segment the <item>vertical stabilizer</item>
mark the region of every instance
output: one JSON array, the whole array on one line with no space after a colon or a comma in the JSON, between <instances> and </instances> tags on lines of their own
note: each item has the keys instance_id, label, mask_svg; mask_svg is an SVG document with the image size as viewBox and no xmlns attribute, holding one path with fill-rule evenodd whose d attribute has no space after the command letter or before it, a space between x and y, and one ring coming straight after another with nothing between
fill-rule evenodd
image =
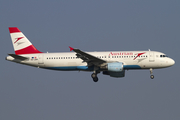
<instances>
[{"instance_id":1,"label":"vertical stabilizer","mask_svg":"<svg viewBox=\"0 0 180 120\"><path fill-rule=\"evenodd\" d=\"M17 27L9 27L10 37L11 35L12 42L14 49L16 55L25 54L30 54L39 53L43 53L39 51L38 51L26 37Z\"/></svg>"}]
</instances>

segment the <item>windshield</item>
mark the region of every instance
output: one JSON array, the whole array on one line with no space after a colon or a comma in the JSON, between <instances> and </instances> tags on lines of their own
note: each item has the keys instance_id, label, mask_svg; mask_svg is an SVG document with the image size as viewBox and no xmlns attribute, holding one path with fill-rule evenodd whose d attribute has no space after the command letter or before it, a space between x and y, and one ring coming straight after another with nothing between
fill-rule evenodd
<instances>
[{"instance_id":1,"label":"windshield","mask_svg":"<svg viewBox=\"0 0 180 120\"><path fill-rule=\"evenodd\" d=\"M160 55L160 57L169 57L166 55Z\"/></svg>"}]
</instances>

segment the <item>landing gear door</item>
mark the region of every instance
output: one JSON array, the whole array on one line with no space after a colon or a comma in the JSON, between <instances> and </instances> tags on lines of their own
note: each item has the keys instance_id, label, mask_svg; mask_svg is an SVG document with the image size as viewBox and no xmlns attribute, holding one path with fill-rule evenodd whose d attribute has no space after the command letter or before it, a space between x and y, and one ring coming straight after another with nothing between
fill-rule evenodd
<instances>
[{"instance_id":1,"label":"landing gear door","mask_svg":"<svg viewBox=\"0 0 180 120\"><path fill-rule=\"evenodd\" d=\"M40 54L38 57L38 64L44 64L43 57L44 56Z\"/></svg>"},{"instance_id":2,"label":"landing gear door","mask_svg":"<svg viewBox=\"0 0 180 120\"><path fill-rule=\"evenodd\" d=\"M155 61L154 56L154 52L149 52L149 62L154 62Z\"/></svg>"}]
</instances>

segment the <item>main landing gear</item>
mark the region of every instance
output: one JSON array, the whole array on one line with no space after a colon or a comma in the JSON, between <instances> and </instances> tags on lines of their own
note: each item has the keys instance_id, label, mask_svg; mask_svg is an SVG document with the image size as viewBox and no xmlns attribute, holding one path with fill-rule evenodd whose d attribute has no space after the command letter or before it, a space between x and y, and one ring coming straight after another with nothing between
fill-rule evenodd
<instances>
[{"instance_id":1,"label":"main landing gear","mask_svg":"<svg viewBox=\"0 0 180 120\"><path fill-rule=\"evenodd\" d=\"M92 77L94 82L98 82L98 80L97 73L92 73L91 77Z\"/></svg>"},{"instance_id":2,"label":"main landing gear","mask_svg":"<svg viewBox=\"0 0 180 120\"><path fill-rule=\"evenodd\" d=\"M154 79L154 75L152 75L153 71L152 67L151 69L150 67L150 74L151 74L150 78L153 79Z\"/></svg>"},{"instance_id":3,"label":"main landing gear","mask_svg":"<svg viewBox=\"0 0 180 120\"><path fill-rule=\"evenodd\" d=\"M94 66L94 70L91 76L94 82L98 82L98 79L97 74L100 73L99 68L100 67Z\"/></svg>"}]
</instances>

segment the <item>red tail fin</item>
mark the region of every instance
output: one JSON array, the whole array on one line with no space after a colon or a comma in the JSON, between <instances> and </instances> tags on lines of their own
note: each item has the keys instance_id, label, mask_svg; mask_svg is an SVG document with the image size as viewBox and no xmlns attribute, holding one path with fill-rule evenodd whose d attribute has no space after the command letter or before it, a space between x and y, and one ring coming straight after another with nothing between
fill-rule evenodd
<instances>
[{"instance_id":1,"label":"red tail fin","mask_svg":"<svg viewBox=\"0 0 180 120\"><path fill-rule=\"evenodd\" d=\"M23 54L28 54L39 53L43 53L41 52L35 48L32 44L20 30L16 27L9 27L9 29L13 45L15 53L16 54L18 55Z\"/></svg>"}]
</instances>

